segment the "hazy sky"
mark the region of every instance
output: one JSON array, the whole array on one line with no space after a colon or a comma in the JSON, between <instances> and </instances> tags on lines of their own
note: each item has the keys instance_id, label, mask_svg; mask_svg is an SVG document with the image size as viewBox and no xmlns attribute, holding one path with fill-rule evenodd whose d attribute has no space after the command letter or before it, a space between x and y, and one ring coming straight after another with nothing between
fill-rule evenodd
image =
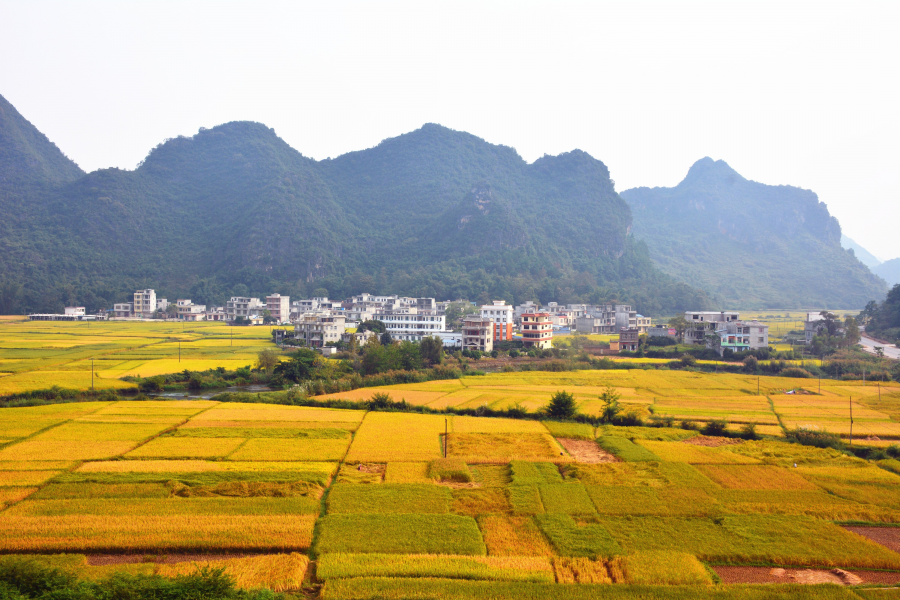
<instances>
[{"instance_id":1,"label":"hazy sky","mask_svg":"<svg viewBox=\"0 0 900 600\"><path fill-rule=\"evenodd\" d=\"M841 222L844 232L882 259L900 256L900 2L673 2L387 2L125 2L0 1L0 93L86 171L113 166L132 169L161 140L236 119L264 122L304 155L320 159L373 145L432 121L516 148L526 160L579 148L608 164L619 191L638 186L674 186L703 155L725 160L745 177L770 184L788 184L814 190Z\"/></svg>"}]
</instances>

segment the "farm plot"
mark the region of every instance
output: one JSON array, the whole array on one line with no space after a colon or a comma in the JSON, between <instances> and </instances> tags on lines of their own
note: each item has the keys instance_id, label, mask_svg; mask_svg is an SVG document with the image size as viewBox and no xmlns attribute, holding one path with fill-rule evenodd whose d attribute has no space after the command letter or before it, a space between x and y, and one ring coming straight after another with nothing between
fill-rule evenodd
<instances>
[{"instance_id":1,"label":"farm plot","mask_svg":"<svg viewBox=\"0 0 900 600\"><path fill-rule=\"evenodd\" d=\"M358 430L350 447L346 460L354 462L423 461L435 459L441 456L441 436L445 430L445 418L441 416L395 413L375 413L367 414Z\"/></svg>"},{"instance_id":2,"label":"farm plot","mask_svg":"<svg viewBox=\"0 0 900 600\"><path fill-rule=\"evenodd\" d=\"M229 460L250 461L256 460L267 461L322 461L341 460L346 453L350 443L350 436L343 439L326 438L300 439L284 439L258 438L247 440L240 448L228 456Z\"/></svg>"},{"instance_id":3,"label":"farm plot","mask_svg":"<svg viewBox=\"0 0 900 600\"><path fill-rule=\"evenodd\" d=\"M242 438L197 438L175 437L163 437L155 439L127 454L126 458L140 459L147 458L165 458L178 459L201 458L220 458L229 455L246 441Z\"/></svg>"},{"instance_id":4,"label":"farm plot","mask_svg":"<svg viewBox=\"0 0 900 600\"><path fill-rule=\"evenodd\" d=\"M447 455L460 458L468 462L506 462L514 460L538 460L560 462L569 462L573 459L565 454L553 438L547 433L452 433L449 437Z\"/></svg>"},{"instance_id":5,"label":"farm plot","mask_svg":"<svg viewBox=\"0 0 900 600\"><path fill-rule=\"evenodd\" d=\"M317 576L325 580L362 577L437 577L495 581L554 582L554 571L550 559L542 557L451 556L429 555L355 554L326 554L318 561Z\"/></svg>"},{"instance_id":6,"label":"farm plot","mask_svg":"<svg viewBox=\"0 0 900 600\"><path fill-rule=\"evenodd\" d=\"M160 576L169 577L192 574L201 568L224 569L224 574L233 578L237 587L244 589L267 588L277 592L301 589L309 564L309 559L305 554L295 553L217 560L195 561L159 565L157 572Z\"/></svg>"},{"instance_id":7,"label":"farm plot","mask_svg":"<svg viewBox=\"0 0 900 600\"><path fill-rule=\"evenodd\" d=\"M233 516L211 515L143 516L137 520L134 516L109 515L20 516L3 513L0 517L0 550L7 552L76 552L95 551L118 552L163 551L206 551L219 549L238 550L303 550L309 547L316 517L312 515Z\"/></svg>"},{"instance_id":8,"label":"farm plot","mask_svg":"<svg viewBox=\"0 0 900 600\"><path fill-rule=\"evenodd\" d=\"M900 569L900 556L832 524L801 516L766 516L750 515L718 517L714 519L696 519L648 517L637 519L599 517L592 521L603 527L626 551L666 551L685 552L705 560L742 563L762 562L789 565L810 565Z\"/></svg>"},{"instance_id":9,"label":"farm plot","mask_svg":"<svg viewBox=\"0 0 900 600\"><path fill-rule=\"evenodd\" d=\"M654 413L661 416L669 416L679 420L685 420L708 421L718 419L724 419L731 423L752 423L774 425L778 424L778 418L772 411L767 398L750 396L712 397L692 397L688 398L670 397L657 398L653 405Z\"/></svg>"},{"instance_id":10,"label":"farm plot","mask_svg":"<svg viewBox=\"0 0 900 600\"><path fill-rule=\"evenodd\" d=\"M333 486L328 497L327 506L327 514L378 514L391 513L410 514L449 513L451 495L448 488L431 484L393 484L387 483L375 486L369 485L339 484Z\"/></svg>"},{"instance_id":11,"label":"farm plot","mask_svg":"<svg viewBox=\"0 0 900 600\"><path fill-rule=\"evenodd\" d=\"M337 553L433 554L486 555L486 549L479 530L474 519L457 515L411 514L336 514L323 517L320 521L320 531L316 548L319 554Z\"/></svg>"},{"instance_id":12,"label":"farm plot","mask_svg":"<svg viewBox=\"0 0 900 600\"><path fill-rule=\"evenodd\" d=\"M719 448L688 444L683 442L660 442L648 440L638 440L638 444L642 446L664 461L675 462L683 462L693 464L758 464L758 459L728 451L729 446Z\"/></svg>"},{"instance_id":13,"label":"farm plot","mask_svg":"<svg viewBox=\"0 0 900 600\"><path fill-rule=\"evenodd\" d=\"M290 407L278 405L259 404L223 403L194 417L190 422L196 426L202 426L196 424L205 421L230 421L313 422L319 421L332 422L360 423L365 415L365 411L331 409L308 407Z\"/></svg>"}]
</instances>

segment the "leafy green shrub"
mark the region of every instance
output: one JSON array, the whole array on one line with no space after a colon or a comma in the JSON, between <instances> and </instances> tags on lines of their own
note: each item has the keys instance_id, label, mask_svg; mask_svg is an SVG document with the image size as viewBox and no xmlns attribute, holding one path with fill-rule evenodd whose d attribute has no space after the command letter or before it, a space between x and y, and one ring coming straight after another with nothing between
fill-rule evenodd
<instances>
[{"instance_id":1,"label":"leafy green shrub","mask_svg":"<svg viewBox=\"0 0 900 600\"><path fill-rule=\"evenodd\" d=\"M784 377L801 378L811 378L813 375L806 370L798 367L788 367L780 371L780 375Z\"/></svg>"},{"instance_id":2,"label":"leafy green shrub","mask_svg":"<svg viewBox=\"0 0 900 600\"><path fill-rule=\"evenodd\" d=\"M761 438L756 431L756 423L748 423L743 425L740 432L739 437L746 440L757 440Z\"/></svg>"},{"instance_id":3,"label":"leafy green shrub","mask_svg":"<svg viewBox=\"0 0 900 600\"><path fill-rule=\"evenodd\" d=\"M215 569L204 567L189 575L181 575L171 578L154 575L116 573L98 581L78 580L76 576L45 564L33 558L10 556L0 559L0 598L7 600L27 600L32 598L86 600L105 600L116 599L139 600L274 600L282 596L267 590L245 591L237 589L232 578L224 573L224 569Z\"/></svg>"},{"instance_id":4,"label":"leafy green shrub","mask_svg":"<svg viewBox=\"0 0 900 600\"><path fill-rule=\"evenodd\" d=\"M727 422L723 418L718 420L711 420L701 429L701 433L708 436L725 437L729 436L727 429Z\"/></svg>"},{"instance_id":5,"label":"leafy green shrub","mask_svg":"<svg viewBox=\"0 0 900 600\"><path fill-rule=\"evenodd\" d=\"M832 448L840 450L844 448L844 444L837 434L833 434L823 430L815 430L798 428L788 432L786 437L790 441L803 445L821 448Z\"/></svg>"},{"instance_id":6,"label":"leafy green shrub","mask_svg":"<svg viewBox=\"0 0 900 600\"><path fill-rule=\"evenodd\" d=\"M573 395L565 391L559 391L552 395L550 402L544 410L549 417L557 419L572 419L577 413L577 409L575 399Z\"/></svg>"}]
</instances>

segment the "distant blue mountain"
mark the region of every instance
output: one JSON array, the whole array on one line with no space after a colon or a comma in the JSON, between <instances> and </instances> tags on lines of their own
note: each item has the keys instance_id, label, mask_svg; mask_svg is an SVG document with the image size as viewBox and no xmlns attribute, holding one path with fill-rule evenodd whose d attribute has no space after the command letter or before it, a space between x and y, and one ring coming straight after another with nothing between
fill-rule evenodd
<instances>
[{"instance_id":1,"label":"distant blue mountain","mask_svg":"<svg viewBox=\"0 0 900 600\"><path fill-rule=\"evenodd\" d=\"M843 234L841 235L841 246L845 249L852 249L859 260L871 269L873 269L883 262L866 250L852 239Z\"/></svg>"}]
</instances>

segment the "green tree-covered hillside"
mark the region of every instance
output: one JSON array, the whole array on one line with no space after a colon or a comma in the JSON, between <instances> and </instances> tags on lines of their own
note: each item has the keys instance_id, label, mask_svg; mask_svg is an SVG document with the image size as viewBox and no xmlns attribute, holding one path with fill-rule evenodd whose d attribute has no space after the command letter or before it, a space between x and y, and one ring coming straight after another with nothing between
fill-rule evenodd
<instances>
[{"instance_id":1,"label":"green tree-covered hillside","mask_svg":"<svg viewBox=\"0 0 900 600\"><path fill-rule=\"evenodd\" d=\"M870 301L883 299L887 291L884 281L876 276L849 251L842 249L840 225L813 192L789 186L771 186L747 180L721 161L704 158L695 163L684 180L674 188L634 188L620 194L631 206L634 216L634 235L647 242L653 261L666 273L713 295L724 306L746 308L829 307L863 307Z\"/></svg>"},{"instance_id":2,"label":"green tree-covered hillside","mask_svg":"<svg viewBox=\"0 0 900 600\"><path fill-rule=\"evenodd\" d=\"M572 302L631 301L650 314L710 305L706 295L661 273L652 265L645 245L630 236L631 210L614 190L605 165L579 150L528 164L510 148L490 144L474 136L432 124L383 142L374 148L319 162L304 157L261 123L236 122L202 130L195 136L165 140L133 171L106 169L84 175L7 103L16 126L0 128L0 173L17 173L0 181L4 227L0 241L0 311L58 311L66 304L79 303L93 311L128 298L135 288L154 287L162 298L189 297L200 303L221 303L229 295L278 291L295 297L326 293L335 298L363 291L449 298L529 300Z\"/></svg>"}]
</instances>

